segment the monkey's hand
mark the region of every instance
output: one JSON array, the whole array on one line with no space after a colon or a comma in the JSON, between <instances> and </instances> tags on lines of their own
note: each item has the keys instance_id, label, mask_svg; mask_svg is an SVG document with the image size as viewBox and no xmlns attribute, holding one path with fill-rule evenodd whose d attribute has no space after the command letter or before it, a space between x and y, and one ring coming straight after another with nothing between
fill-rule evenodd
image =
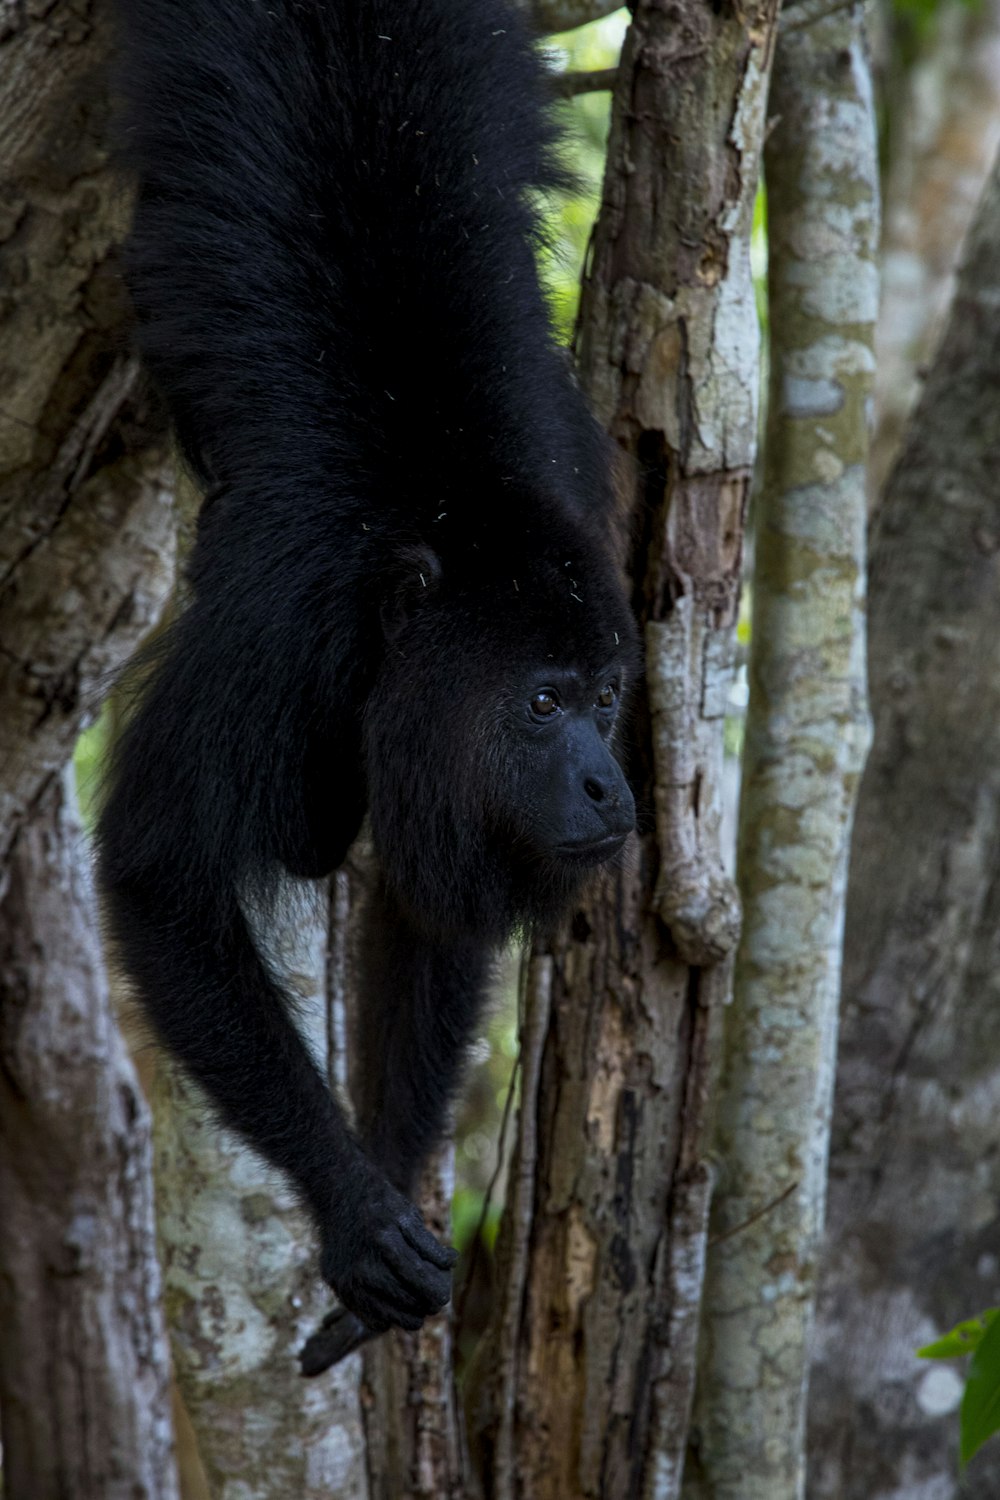
<instances>
[{"instance_id":1,"label":"monkey's hand","mask_svg":"<svg viewBox=\"0 0 1000 1500\"><path fill-rule=\"evenodd\" d=\"M321 1273L350 1314L364 1327L368 1338L394 1325L413 1331L448 1302L451 1291L451 1274L458 1252L440 1243L425 1226L420 1211L376 1172L367 1170L359 1175L356 1194L344 1195L353 1201L349 1213L343 1200L336 1223L323 1233Z\"/></svg>"}]
</instances>

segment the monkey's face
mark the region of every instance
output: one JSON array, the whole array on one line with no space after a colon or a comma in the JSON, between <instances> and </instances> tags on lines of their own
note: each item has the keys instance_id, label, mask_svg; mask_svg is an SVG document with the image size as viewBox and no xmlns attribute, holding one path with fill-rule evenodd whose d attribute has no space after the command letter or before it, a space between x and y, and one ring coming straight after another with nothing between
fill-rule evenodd
<instances>
[{"instance_id":1,"label":"monkey's face","mask_svg":"<svg viewBox=\"0 0 1000 1500\"><path fill-rule=\"evenodd\" d=\"M366 715L366 757L372 832L387 881L397 897L425 929L507 936L513 928L551 922L594 869L618 854L635 824L634 800L612 749L624 695L633 671L631 622L597 613L597 596L586 620L572 629L559 616L562 595L511 596L484 588L448 591L445 572L424 588L393 633Z\"/></svg>"},{"instance_id":2,"label":"monkey's face","mask_svg":"<svg viewBox=\"0 0 1000 1500\"><path fill-rule=\"evenodd\" d=\"M612 748L624 689L624 663L612 659L595 673L575 667L537 669L525 681L521 691L508 697L503 733L507 739L507 805L499 810L502 823L514 831L518 845L531 858L584 868L605 862L618 853L635 824L634 800Z\"/></svg>"}]
</instances>

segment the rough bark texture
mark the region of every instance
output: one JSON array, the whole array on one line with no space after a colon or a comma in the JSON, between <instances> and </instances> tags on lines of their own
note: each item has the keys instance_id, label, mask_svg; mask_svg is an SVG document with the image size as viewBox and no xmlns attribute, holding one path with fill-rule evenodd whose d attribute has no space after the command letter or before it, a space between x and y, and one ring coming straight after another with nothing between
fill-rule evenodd
<instances>
[{"instance_id":1,"label":"rough bark texture","mask_svg":"<svg viewBox=\"0 0 1000 1500\"><path fill-rule=\"evenodd\" d=\"M769 105L775 123L765 151L769 238L770 388L763 491L756 502L752 645L737 868L745 919L726 1034L716 1140L720 1178L713 1205L693 1450L685 1493L710 1500L795 1500L803 1493L805 1409L818 1251L822 1227L840 979L840 952L850 819L868 742L864 650L866 464L878 290L878 172L875 121L860 5L779 35Z\"/></svg>"},{"instance_id":2,"label":"rough bark texture","mask_svg":"<svg viewBox=\"0 0 1000 1500\"><path fill-rule=\"evenodd\" d=\"M67 778L52 781L14 844L0 916L0 1323L0 1379L5 1495L11 1500L173 1500L177 1493L170 1422L168 1359L153 1229L150 1130L145 1102L113 1019L99 941L89 863Z\"/></svg>"},{"instance_id":3,"label":"rough bark texture","mask_svg":"<svg viewBox=\"0 0 1000 1500\"><path fill-rule=\"evenodd\" d=\"M828 1247L810 1417L811 1493L818 1500L991 1500L1000 1495L1000 1464L989 1446L957 1480L957 1409L963 1370L917 1361L913 1350L964 1316L1000 1302L1000 1164L996 1126L1000 1111L1000 952L1000 488L1000 169L997 164L970 233L949 323L880 510L873 542L870 623L874 749L863 779L854 833L847 913L842 1029L831 1162Z\"/></svg>"},{"instance_id":4,"label":"rough bark texture","mask_svg":"<svg viewBox=\"0 0 1000 1500\"><path fill-rule=\"evenodd\" d=\"M327 1500L332 1495L366 1500L364 1441L358 1395L359 1357L353 1357L322 1378L302 1380L295 1355L331 1306L332 1297L319 1279L315 1238L289 1187L213 1119L196 1087L165 1061L158 1066L154 1096L158 1225L162 1249L167 1311L177 1379L196 1438L202 1466L214 1500ZM324 903L302 899L289 910L275 957L296 998L298 1018L315 1055L335 1061L327 996L328 922Z\"/></svg>"},{"instance_id":5,"label":"rough bark texture","mask_svg":"<svg viewBox=\"0 0 1000 1500\"><path fill-rule=\"evenodd\" d=\"M918 56L897 88L889 87L889 158L886 172L881 301L876 340L876 422L869 472L870 495L880 494L899 445L904 423L920 388L920 372L937 342L951 296L960 250L1000 139L1000 0L985 0L975 6L953 3L937 7Z\"/></svg>"},{"instance_id":6,"label":"rough bark texture","mask_svg":"<svg viewBox=\"0 0 1000 1500\"><path fill-rule=\"evenodd\" d=\"M709 1183L705 1136L714 1026L727 989L728 959L739 926L736 896L722 873L718 845L723 725L739 585L744 511L755 445L758 338L747 251L774 23L769 3L738 13L706 3L639 0L625 45L615 98L604 195L584 286L578 342L580 373L602 420L633 460L635 600L647 635L650 699L637 704L634 781L649 810L634 862L573 918L570 937L534 959L525 1031L525 1087L501 1253L499 1320L487 1342L477 1420L488 1494L499 1497L669 1497L677 1493L690 1399ZM537 1090L527 1084L537 1060Z\"/></svg>"},{"instance_id":7,"label":"rough bark texture","mask_svg":"<svg viewBox=\"0 0 1000 1500\"><path fill-rule=\"evenodd\" d=\"M0 12L0 293L0 884L5 853L36 800L60 772L109 675L156 620L173 573L171 497L161 425L139 393L136 367L121 352L126 311L112 261L121 226L120 190L104 150L108 19L105 4L55 0L35 7L7 4Z\"/></svg>"}]
</instances>

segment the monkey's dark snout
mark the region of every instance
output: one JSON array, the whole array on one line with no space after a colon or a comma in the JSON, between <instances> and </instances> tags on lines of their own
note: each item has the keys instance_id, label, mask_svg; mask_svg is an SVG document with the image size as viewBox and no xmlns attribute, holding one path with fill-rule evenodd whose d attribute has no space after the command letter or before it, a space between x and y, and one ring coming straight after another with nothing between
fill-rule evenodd
<instances>
[{"instance_id":1,"label":"monkey's dark snout","mask_svg":"<svg viewBox=\"0 0 1000 1500\"><path fill-rule=\"evenodd\" d=\"M635 828L635 809L634 798L621 770L615 761L607 772L595 773L591 771L583 778L583 789L586 796L596 806L594 810L602 823L605 837L623 840Z\"/></svg>"}]
</instances>

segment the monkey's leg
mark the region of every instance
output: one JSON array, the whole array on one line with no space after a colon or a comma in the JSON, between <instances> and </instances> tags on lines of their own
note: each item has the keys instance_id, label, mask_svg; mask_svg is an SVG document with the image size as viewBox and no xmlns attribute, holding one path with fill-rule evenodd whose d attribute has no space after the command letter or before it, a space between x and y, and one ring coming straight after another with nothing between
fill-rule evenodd
<instances>
[{"instance_id":1,"label":"monkey's leg","mask_svg":"<svg viewBox=\"0 0 1000 1500\"><path fill-rule=\"evenodd\" d=\"M445 943L425 937L412 927L383 888L374 893L366 917L363 939L363 990L359 1001L355 1038L355 1092L358 1099L359 1132L367 1153L399 1190L411 1196L418 1184L420 1171L445 1132L451 1104L460 1082L465 1057L480 1018L491 967L491 951L478 940L464 937Z\"/></svg>"}]
</instances>

